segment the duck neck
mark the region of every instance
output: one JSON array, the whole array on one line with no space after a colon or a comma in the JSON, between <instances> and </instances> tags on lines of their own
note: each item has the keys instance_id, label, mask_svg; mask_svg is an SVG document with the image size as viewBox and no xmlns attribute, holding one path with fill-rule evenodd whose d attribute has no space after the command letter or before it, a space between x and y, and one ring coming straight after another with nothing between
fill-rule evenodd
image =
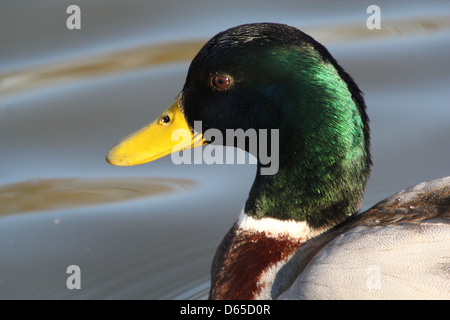
<instances>
[{"instance_id":1,"label":"duck neck","mask_svg":"<svg viewBox=\"0 0 450 320\"><path fill-rule=\"evenodd\" d=\"M289 115L279 127L279 171L273 175L263 175L261 170L264 166L259 160L257 174L245 206L245 213L254 218L268 217L283 220L306 221L309 226L317 228L330 227L342 221L360 208L371 164L369 148L369 131L363 103L359 104L350 91L346 90L334 91L328 97L323 95L315 99L308 98L314 102L307 109L297 106L307 102L299 99L292 103L291 108L286 108Z\"/></svg>"},{"instance_id":2,"label":"duck neck","mask_svg":"<svg viewBox=\"0 0 450 320\"><path fill-rule=\"evenodd\" d=\"M310 167L305 168L300 164L305 160L294 159L290 161L280 161L278 174L272 175L260 175L260 165L258 165L258 172L245 205L245 213L252 218L272 218L280 220L294 220L298 222L307 222L310 226L315 228L330 227L342 221L348 216L354 213L359 209L365 186L365 177L357 174L352 170L346 173L346 170L353 169L340 164L319 161Z\"/></svg>"}]
</instances>

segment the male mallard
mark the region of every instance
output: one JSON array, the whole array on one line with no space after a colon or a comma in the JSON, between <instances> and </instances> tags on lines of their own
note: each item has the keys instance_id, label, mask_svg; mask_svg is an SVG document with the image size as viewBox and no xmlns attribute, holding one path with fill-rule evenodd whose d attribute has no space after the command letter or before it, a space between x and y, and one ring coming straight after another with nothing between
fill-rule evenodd
<instances>
[{"instance_id":1,"label":"male mallard","mask_svg":"<svg viewBox=\"0 0 450 320\"><path fill-rule=\"evenodd\" d=\"M206 43L191 63L183 90L170 108L151 124L126 138L108 152L107 161L115 165L133 165L151 161L170 153L208 143L204 137L205 130L215 128L225 135L227 129L279 129L279 166L276 175L263 175L260 170L267 165L258 157L257 174L242 212L218 248L212 267L210 299L338 298L395 298L450 298L450 177L419 185L393 196L361 214L357 214L371 166L369 129L365 103L357 85L325 48L311 37L291 26L269 23L240 25L220 33ZM189 139L180 144L170 138L176 129L187 129ZM202 132L194 132L194 121L202 121Z\"/></svg>"}]
</instances>

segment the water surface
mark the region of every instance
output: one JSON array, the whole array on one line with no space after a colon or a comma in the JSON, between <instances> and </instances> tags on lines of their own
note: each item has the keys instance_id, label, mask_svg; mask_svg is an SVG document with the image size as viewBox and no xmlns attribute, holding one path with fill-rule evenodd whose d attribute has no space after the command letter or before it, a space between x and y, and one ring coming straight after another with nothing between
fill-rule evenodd
<instances>
[{"instance_id":1,"label":"water surface","mask_svg":"<svg viewBox=\"0 0 450 320\"><path fill-rule=\"evenodd\" d=\"M242 208L256 172L253 165L174 165L168 157L137 167L112 167L104 161L107 150L120 138L153 120L171 103L182 87L190 60L205 41L218 32L241 23L267 21L287 23L302 29L326 45L339 62L354 78L364 92L371 120L374 167L363 204L364 210L387 196L413 184L449 175L450 142L450 82L448 77L450 49L450 4L442 1L414 2L388 1L379 3L382 11L382 30L368 30L365 24L369 2L355 1L340 3L294 1L281 4L267 1L212 3L204 1L134 1L132 6L124 1L77 1L82 11L82 30L70 31L65 28L67 1L6 1L1 4L0 57L0 299L167 299L204 298L209 286L209 269L216 248ZM67 265L79 265L82 273L82 290L67 290Z\"/></svg>"}]
</instances>

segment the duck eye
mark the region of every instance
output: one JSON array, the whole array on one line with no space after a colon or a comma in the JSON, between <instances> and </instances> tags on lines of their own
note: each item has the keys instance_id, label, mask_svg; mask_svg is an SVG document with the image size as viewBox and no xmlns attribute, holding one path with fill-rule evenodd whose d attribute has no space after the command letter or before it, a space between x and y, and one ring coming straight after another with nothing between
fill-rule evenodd
<instances>
[{"instance_id":1,"label":"duck eye","mask_svg":"<svg viewBox=\"0 0 450 320\"><path fill-rule=\"evenodd\" d=\"M218 74L216 75L214 75L212 79L212 85L216 88L222 90L227 89L231 84L231 79L230 77Z\"/></svg>"},{"instance_id":2,"label":"duck eye","mask_svg":"<svg viewBox=\"0 0 450 320\"><path fill-rule=\"evenodd\" d=\"M168 115L164 115L160 118L160 122L164 124L168 124L170 121L171 120L169 116Z\"/></svg>"}]
</instances>

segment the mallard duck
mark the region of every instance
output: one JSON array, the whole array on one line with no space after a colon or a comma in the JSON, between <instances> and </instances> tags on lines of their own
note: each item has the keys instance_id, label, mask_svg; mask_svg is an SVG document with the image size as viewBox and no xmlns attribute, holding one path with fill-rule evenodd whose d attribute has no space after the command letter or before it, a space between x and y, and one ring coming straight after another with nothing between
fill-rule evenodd
<instances>
[{"instance_id":1,"label":"mallard duck","mask_svg":"<svg viewBox=\"0 0 450 320\"><path fill-rule=\"evenodd\" d=\"M204 133L213 128L225 136L227 129L244 130L278 129L278 162L276 174L263 174L261 170L269 166L257 155L257 174L243 209L218 248L212 264L210 299L379 299L450 298L450 176L402 191L365 212L359 212L371 166L369 121L363 96L357 85L324 47L310 36L291 26L272 23L257 23L237 26L217 34L205 44L191 62L183 89L173 104L154 122L122 140L108 152L107 161L113 165L126 166L149 162L174 152L211 143ZM187 133L181 143L170 138L178 128ZM195 121L201 121L201 131L194 130Z\"/></svg>"}]
</instances>

